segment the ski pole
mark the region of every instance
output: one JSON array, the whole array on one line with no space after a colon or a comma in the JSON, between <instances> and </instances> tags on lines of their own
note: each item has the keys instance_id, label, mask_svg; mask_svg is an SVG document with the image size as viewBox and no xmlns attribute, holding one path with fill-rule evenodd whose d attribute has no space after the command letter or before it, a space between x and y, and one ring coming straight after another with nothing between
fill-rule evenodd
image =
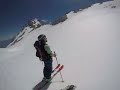
<instances>
[{"instance_id":1,"label":"ski pole","mask_svg":"<svg viewBox=\"0 0 120 90\"><path fill-rule=\"evenodd\" d=\"M61 71L60 70L60 74L62 81L63 82L64 82ZM57 56L56 56L55 56L57 63L58 64L59 64L57 58ZM56 55L55 50L54 53Z\"/></svg>"}]
</instances>

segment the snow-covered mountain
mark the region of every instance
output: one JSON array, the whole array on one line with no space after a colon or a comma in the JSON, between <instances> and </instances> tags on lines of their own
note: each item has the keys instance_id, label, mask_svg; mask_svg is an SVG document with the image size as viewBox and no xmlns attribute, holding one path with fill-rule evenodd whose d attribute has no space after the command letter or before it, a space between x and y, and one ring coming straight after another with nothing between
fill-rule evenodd
<instances>
[{"instance_id":1,"label":"snow-covered mountain","mask_svg":"<svg viewBox=\"0 0 120 90\"><path fill-rule=\"evenodd\" d=\"M35 19L29 20L26 26L24 26L22 30L15 38L7 47L9 47L15 44L20 41L28 35L29 35L29 33L33 31L34 30L35 30L40 27L46 24L46 22L42 20L40 22L36 17Z\"/></svg>"},{"instance_id":2,"label":"snow-covered mountain","mask_svg":"<svg viewBox=\"0 0 120 90\"><path fill-rule=\"evenodd\" d=\"M33 87L40 82L43 77L42 71L44 66L35 55L35 48L32 46L37 39L38 35L42 34L46 35L48 39L48 43L53 51L56 51L59 63L64 64L65 67L62 71L63 78L65 82L64 83L60 82L61 78L59 74L53 79L51 84L43 90L60 90L69 84L73 84L77 86L75 90L120 90L120 70L119 72L120 64L120 37L120 0L115 0L113 1L105 2L102 4L96 4L90 7L76 13L73 11L67 14L67 18L65 21L55 25L45 25L40 27L33 30L29 27L27 27L16 37L19 41L12 45L9 45L9 47L4 49L0 49L0 90L32 90ZM53 69L57 64L57 63L54 57L53 64Z\"/></svg>"}]
</instances>

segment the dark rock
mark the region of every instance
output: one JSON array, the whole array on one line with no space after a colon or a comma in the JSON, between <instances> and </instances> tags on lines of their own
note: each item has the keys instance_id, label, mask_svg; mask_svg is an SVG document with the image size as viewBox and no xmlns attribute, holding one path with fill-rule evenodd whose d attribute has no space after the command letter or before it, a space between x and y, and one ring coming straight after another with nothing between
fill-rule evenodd
<instances>
[{"instance_id":1,"label":"dark rock","mask_svg":"<svg viewBox=\"0 0 120 90\"><path fill-rule=\"evenodd\" d=\"M64 22L67 18L67 17L66 13L64 16L59 17L52 22L50 23L53 25L59 24L60 22Z\"/></svg>"}]
</instances>

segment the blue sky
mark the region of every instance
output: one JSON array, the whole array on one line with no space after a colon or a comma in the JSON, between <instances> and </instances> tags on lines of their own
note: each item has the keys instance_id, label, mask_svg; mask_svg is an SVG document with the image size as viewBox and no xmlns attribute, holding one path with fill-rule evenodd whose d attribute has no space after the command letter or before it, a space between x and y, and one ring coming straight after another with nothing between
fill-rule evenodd
<instances>
[{"instance_id":1,"label":"blue sky","mask_svg":"<svg viewBox=\"0 0 120 90\"><path fill-rule=\"evenodd\" d=\"M86 7L92 3L93 2L98 1L100 0L0 0L0 41L3 40L8 39L12 37L18 33L27 22L27 21L32 19L35 18L42 19L50 21L55 19L56 17L64 15L64 13L65 13L74 9Z\"/></svg>"}]
</instances>

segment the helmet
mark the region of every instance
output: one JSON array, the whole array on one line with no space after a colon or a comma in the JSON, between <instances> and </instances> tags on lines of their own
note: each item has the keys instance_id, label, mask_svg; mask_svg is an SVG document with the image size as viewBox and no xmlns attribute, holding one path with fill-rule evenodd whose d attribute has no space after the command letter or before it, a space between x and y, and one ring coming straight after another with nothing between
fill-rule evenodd
<instances>
[{"instance_id":1,"label":"helmet","mask_svg":"<svg viewBox=\"0 0 120 90\"><path fill-rule=\"evenodd\" d=\"M46 37L44 34L42 34L38 36L38 41L44 41Z\"/></svg>"}]
</instances>

